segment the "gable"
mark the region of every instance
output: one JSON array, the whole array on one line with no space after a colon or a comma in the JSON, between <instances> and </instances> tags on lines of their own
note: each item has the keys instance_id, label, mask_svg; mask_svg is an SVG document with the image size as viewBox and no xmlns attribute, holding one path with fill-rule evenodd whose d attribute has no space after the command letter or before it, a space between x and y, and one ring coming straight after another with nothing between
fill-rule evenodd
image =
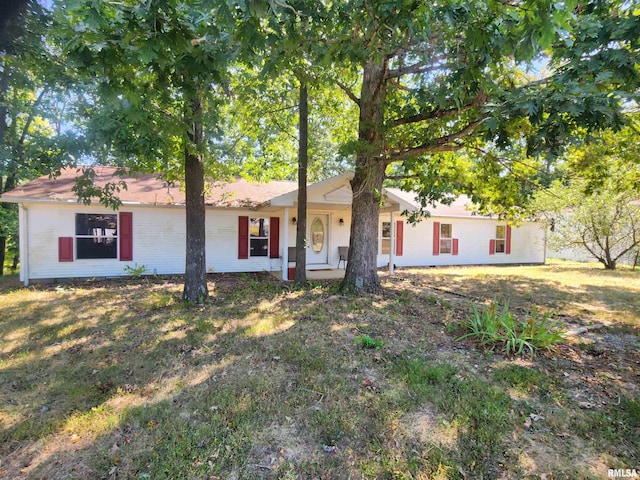
<instances>
[{"instance_id":1,"label":"gable","mask_svg":"<svg viewBox=\"0 0 640 480\"><path fill-rule=\"evenodd\" d=\"M349 185L343 185L339 187L324 194L324 200L329 203L339 203L347 205L350 205L352 200L352 191Z\"/></svg>"}]
</instances>

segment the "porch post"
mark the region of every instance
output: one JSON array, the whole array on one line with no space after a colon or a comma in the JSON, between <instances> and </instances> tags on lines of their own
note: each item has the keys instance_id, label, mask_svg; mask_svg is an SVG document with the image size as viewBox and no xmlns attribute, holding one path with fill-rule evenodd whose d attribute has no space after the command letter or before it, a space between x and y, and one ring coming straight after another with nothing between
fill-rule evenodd
<instances>
[{"instance_id":1,"label":"porch post","mask_svg":"<svg viewBox=\"0 0 640 480\"><path fill-rule=\"evenodd\" d=\"M283 240L281 243L283 249L282 256L283 261L282 270L282 279L287 282L288 278L288 235L289 213L289 209L285 207L284 211L283 226Z\"/></svg>"},{"instance_id":2,"label":"porch post","mask_svg":"<svg viewBox=\"0 0 640 480\"><path fill-rule=\"evenodd\" d=\"M391 211L390 214L391 239L390 245L389 260L389 272L391 276L394 272L394 265L396 242L396 227L395 225L393 211Z\"/></svg>"}]
</instances>

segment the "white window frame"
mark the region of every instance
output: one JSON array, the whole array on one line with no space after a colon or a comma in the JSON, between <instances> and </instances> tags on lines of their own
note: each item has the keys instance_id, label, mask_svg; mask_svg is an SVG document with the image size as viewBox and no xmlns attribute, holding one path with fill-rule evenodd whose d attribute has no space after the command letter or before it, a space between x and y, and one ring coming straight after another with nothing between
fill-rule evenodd
<instances>
[{"instance_id":1,"label":"white window frame","mask_svg":"<svg viewBox=\"0 0 640 480\"><path fill-rule=\"evenodd\" d=\"M391 245L392 225L390 221L383 221L381 223L380 236L381 234L380 241L380 255L387 255L391 253ZM385 236L385 224L388 225L388 236Z\"/></svg>"},{"instance_id":2,"label":"white window frame","mask_svg":"<svg viewBox=\"0 0 640 480\"><path fill-rule=\"evenodd\" d=\"M506 252L506 237L507 225L496 225L495 246L495 252L496 254L500 253L505 254ZM502 228L502 234L499 233Z\"/></svg>"},{"instance_id":3,"label":"white window frame","mask_svg":"<svg viewBox=\"0 0 640 480\"><path fill-rule=\"evenodd\" d=\"M453 244L452 223L440 223L440 237L439 254L453 254ZM449 231L449 236L445 236L444 231L447 226ZM443 245L445 247L443 250Z\"/></svg>"},{"instance_id":4,"label":"white window frame","mask_svg":"<svg viewBox=\"0 0 640 480\"><path fill-rule=\"evenodd\" d=\"M117 214L107 213L108 214L92 213L86 213L80 212L75 214L74 221L74 238L76 257L77 260L90 260L103 259L110 260L118 258L118 227L119 219ZM112 217L115 224L115 228L94 227L90 233L78 233L78 216L108 217ZM84 254L85 248L80 246L81 241L89 239L93 240L92 244L113 244L113 256L105 256L95 255L87 256Z\"/></svg>"},{"instance_id":5,"label":"white window frame","mask_svg":"<svg viewBox=\"0 0 640 480\"><path fill-rule=\"evenodd\" d=\"M249 217L249 230L248 241L249 257L269 257L270 239L270 217ZM266 247L259 249L261 253L259 254L254 253L259 246L265 242ZM263 235L259 235L260 231L260 221L263 221L262 225ZM258 228L258 234L252 233L252 227ZM252 246L252 243L257 246L256 247ZM264 232L266 227L266 233Z\"/></svg>"}]
</instances>

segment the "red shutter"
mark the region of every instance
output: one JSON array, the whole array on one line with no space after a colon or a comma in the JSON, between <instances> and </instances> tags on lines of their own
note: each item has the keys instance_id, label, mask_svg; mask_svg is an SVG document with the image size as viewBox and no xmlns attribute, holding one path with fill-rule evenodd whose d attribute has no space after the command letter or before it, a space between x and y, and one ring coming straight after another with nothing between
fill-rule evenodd
<instances>
[{"instance_id":1,"label":"red shutter","mask_svg":"<svg viewBox=\"0 0 640 480\"><path fill-rule=\"evenodd\" d=\"M119 227L118 231L120 250L120 261L129 261L133 260L132 241L133 241L132 228L132 212L120 212L119 217Z\"/></svg>"},{"instance_id":2,"label":"red shutter","mask_svg":"<svg viewBox=\"0 0 640 480\"><path fill-rule=\"evenodd\" d=\"M396 233L395 256L403 256L403 230L404 222L400 220L396 222Z\"/></svg>"},{"instance_id":3,"label":"red shutter","mask_svg":"<svg viewBox=\"0 0 640 480\"><path fill-rule=\"evenodd\" d=\"M434 222L433 225L433 255L435 256L439 255L440 245L440 222Z\"/></svg>"},{"instance_id":4,"label":"red shutter","mask_svg":"<svg viewBox=\"0 0 640 480\"><path fill-rule=\"evenodd\" d=\"M490 242L489 249L489 253L490 255L494 255L495 253L495 239L491 239Z\"/></svg>"},{"instance_id":5,"label":"red shutter","mask_svg":"<svg viewBox=\"0 0 640 480\"><path fill-rule=\"evenodd\" d=\"M238 219L239 223L238 230L238 259L248 259L249 249L249 220L248 216L239 216Z\"/></svg>"},{"instance_id":6,"label":"red shutter","mask_svg":"<svg viewBox=\"0 0 640 480\"><path fill-rule=\"evenodd\" d=\"M452 241L452 255L458 255L459 243L457 238L454 238Z\"/></svg>"},{"instance_id":7,"label":"red shutter","mask_svg":"<svg viewBox=\"0 0 640 480\"><path fill-rule=\"evenodd\" d=\"M510 255L511 251L511 228L510 226L506 226L506 230L505 249L505 253Z\"/></svg>"},{"instance_id":8,"label":"red shutter","mask_svg":"<svg viewBox=\"0 0 640 480\"><path fill-rule=\"evenodd\" d=\"M73 262L74 257L73 250L73 237L58 237L58 250L59 262Z\"/></svg>"},{"instance_id":9,"label":"red shutter","mask_svg":"<svg viewBox=\"0 0 640 480\"><path fill-rule=\"evenodd\" d=\"M269 242L269 246L270 258L279 258L279 217L271 217L269 224L269 233L270 237Z\"/></svg>"}]
</instances>

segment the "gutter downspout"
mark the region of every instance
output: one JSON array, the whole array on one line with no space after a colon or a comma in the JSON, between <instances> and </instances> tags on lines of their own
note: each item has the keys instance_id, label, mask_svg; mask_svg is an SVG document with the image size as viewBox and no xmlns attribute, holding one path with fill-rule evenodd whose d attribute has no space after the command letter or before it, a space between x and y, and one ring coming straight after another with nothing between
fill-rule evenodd
<instances>
[{"instance_id":1,"label":"gutter downspout","mask_svg":"<svg viewBox=\"0 0 640 480\"><path fill-rule=\"evenodd\" d=\"M29 252L28 245L29 241L28 236L28 209L23 203L19 203L19 248L20 264L20 279L23 283L25 287L29 285Z\"/></svg>"}]
</instances>

